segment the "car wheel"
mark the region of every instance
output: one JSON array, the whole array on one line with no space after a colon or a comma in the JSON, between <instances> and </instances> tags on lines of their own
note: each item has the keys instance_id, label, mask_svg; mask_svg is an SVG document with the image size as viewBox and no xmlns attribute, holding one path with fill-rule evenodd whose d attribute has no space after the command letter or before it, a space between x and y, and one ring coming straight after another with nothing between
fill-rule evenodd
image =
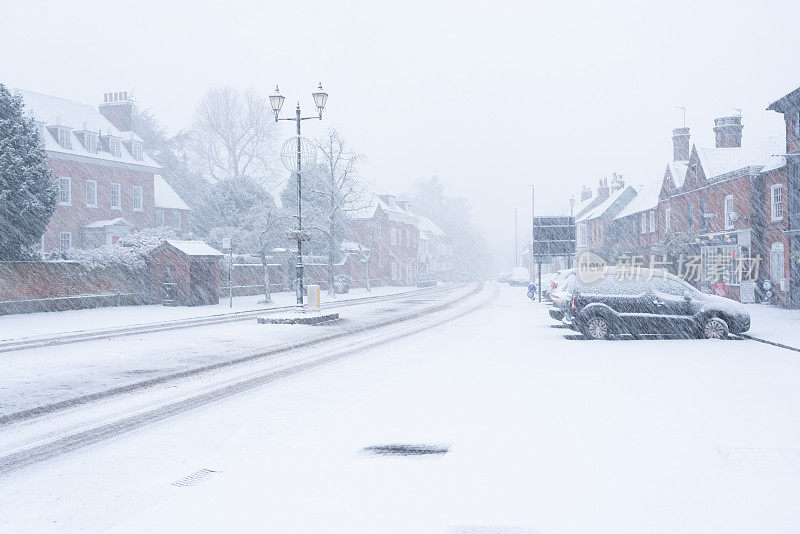
<instances>
[{"instance_id":1,"label":"car wheel","mask_svg":"<svg viewBox=\"0 0 800 534\"><path fill-rule=\"evenodd\" d=\"M702 327L702 337L708 339L728 339L729 328L726 322L722 319L718 317L711 317L706 319Z\"/></svg>"},{"instance_id":2,"label":"car wheel","mask_svg":"<svg viewBox=\"0 0 800 534\"><path fill-rule=\"evenodd\" d=\"M595 339L604 340L611 339L613 333L611 324L606 318L598 315L596 315L588 318L583 334L588 339Z\"/></svg>"}]
</instances>

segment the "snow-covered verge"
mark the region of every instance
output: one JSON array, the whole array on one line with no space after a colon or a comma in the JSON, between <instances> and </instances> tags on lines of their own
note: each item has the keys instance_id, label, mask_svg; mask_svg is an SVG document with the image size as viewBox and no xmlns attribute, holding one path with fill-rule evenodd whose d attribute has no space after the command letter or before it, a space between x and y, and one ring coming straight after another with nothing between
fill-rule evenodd
<instances>
[{"instance_id":1,"label":"snow-covered verge","mask_svg":"<svg viewBox=\"0 0 800 534\"><path fill-rule=\"evenodd\" d=\"M546 307L527 301L523 288L502 287L501 297L492 307L431 331L224 401L0 480L4 506L0 528L10 532L348 532L457 532L494 531L552 533L793 533L800 530L800 433L796 424L800 392L800 361L794 352L750 341L658 340L605 342L569 341L547 316ZM449 446L447 455L434 457L379 457L361 452L365 447L391 443L419 443Z\"/></svg>"},{"instance_id":2,"label":"snow-covered verge","mask_svg":"<svg viewBox=\"0 0 800 534\"><path fill-rule=\"evenodd\" d=\"M112 307L0 316L0 341L6 341L66 333L145 324L153 324L165 321L203 317L234 312L267 309L271 307L292 305L297 302L295 292L272 293L273 304L269 305L263 303L264 295L234 297L232 308L229 299L221 295L219 304L193 307L174 307L157 305ZM418 290L416 287L388 286L373 287L371 293L362 288L351 289L349 293L336 295L335 300L341 301L372 296L389 295ZM325 303L333 301L326 291L321 291L321 302Z\"/></svg>"},{"instance_id":3,"label":"snow-covered verge","mask_svg":"<svg viewBox=\"0 0 800 534\"><path fill-rule=\"evenodd\" d=\"M745 306L751 317L751 327L747 334L763 339L784 344L800 349L800 310L787 309L772 305L760 304L749 304Z\"/></svg>"}]
</instances>

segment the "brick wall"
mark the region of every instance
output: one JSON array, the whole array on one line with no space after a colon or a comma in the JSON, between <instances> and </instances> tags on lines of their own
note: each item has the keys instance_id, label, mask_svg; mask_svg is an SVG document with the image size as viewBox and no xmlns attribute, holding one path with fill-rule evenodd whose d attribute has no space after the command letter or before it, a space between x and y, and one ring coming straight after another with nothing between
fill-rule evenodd
<instances>
[{"instance_id":1,"label":"brick wall","mask_svg":"<svg viewBox=\"0 0 800 534\"><path fill-rule=\"evenodd\" d=\"M0 314L21 313L126 304L139 304L147 302L147 284L140 273L128 272L118 269L98 269L90 270L74 262L0 262Z\"/></svg>"}]
</instances>

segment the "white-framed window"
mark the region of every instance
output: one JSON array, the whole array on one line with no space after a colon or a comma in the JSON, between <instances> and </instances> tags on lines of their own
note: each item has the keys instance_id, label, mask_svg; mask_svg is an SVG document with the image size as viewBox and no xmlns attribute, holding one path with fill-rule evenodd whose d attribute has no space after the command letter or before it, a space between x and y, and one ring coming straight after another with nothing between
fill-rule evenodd
<instances>
[{"instance_id":1,"label":"white-framed window","mask_svg":"<svg viewBox=\"0 0 800 534\"><path fill-rule=\"evenodd\" d=\"M71 250L72 246L72 236L71 232L60 232L60 251L67 251Z\"/></svg>"},{"instance_id":2,"label":"white-framed window","mask_svg":"<svg viewBox=\"0 0 800 534\"><path fill-rule=\"evenodd\" d=\"M733 195L727 195L724 200L724 217L725 229L732 229L734 226L734 222L731 218L731 215L734 211L734 199Z\"/></svg>"},{"instance_id":3,"label":"white-framed window","mask_svg":"<svg viewBox=\"0 0 800 534\"><path fill-rule=\"evenodd\" d=\"M133 207L134 211L143 211L142 194L142 186L133 186Z\"/></svg>"},{"instance_id":4,"label":"white-framed window","mask_svg":"<svg viewBox=\"0 0 800 534\"><path fill-rule=\"evenodd\" d=\"M83 135L84 137L84 146L87 151L91 153L97 153L98 141L98 134L93 132L85 131Z\"/></svg>"},{"instance_id":5,"label":"white-framed window","mask_svg":"<svg viewBox=\"0 0 800 534\"><path fill-rule=\"evenodd\" d=\"M392 246L396 246L397 244L397 231L395 228L391 228L391 238L390 242Z\"/></svg>"},{"instance_id":6,"label":"white-framed window","mask_svg":"<svg viewBox=\"0 0 800 534\"><path fill-rule=\"evenodd\" d=\"M647 213L643 211L640 215L640 234L646 234L647 232Z\"/></svg>"},{"instance_id":7,"label":"white-framed window","mask_svg":"<svg viewBox=\"0 0 800 534\"><path fill-rule=\"evenodd\" d=\"M771 186L771 221L778 221L783 219L783 188L782 184L775 184Z\"/></svg>"},{"instance_id":8,"label":"white-framed window","mask_svg":"<svg viewBox=\"0 0 800 534\"><path fill-rule=\"evenodd\" d=\"M121 209L121 188L120 184L112 183L111 186L111 209Z\"/></svg>"},{"instance_id":9,"label":"white-framed window","mask_svg":"<svg viewBox=\"0 0 800 534\"><path fill-rule=\"evenodd\" d=\"M132 140L131 145L131 154L134 159L138 161L143 161L143 155L141 143Z\"/></svg>"},{"instance_id":10,"label":"white-framed window","mask_svg":"<svg viewBox=\"0 0 800 534\"><path fill-rule=\"evenodd\" d=\"M671 208L667 207L664 212L665 224L665 231L670 231L671 227Z\"/></svg>"},{"instance_id":11,"label":"white-framed window","mask_svg":"<svg viewBox=\"0 0 800 534\"><path fill-rule=\"evenodd\" d=\"M68 149L72 148L71 142L70 129L63 127L56 127L56 136L58 144L63 148Z\"/></svg>"},{"instance_id":12,"label":"white-framed window","mask_svg":"<svg viewBox=\"0 0 800 534\"><path fill-rule=\"evenodd\" d=\"M72 204L71 195L71 177L59 177L59 204L68 206Z\"/></svg>"},{"instance_id":13,"label":"white-framed window","mask_svg":"<svg viewBox=\"0 0 800 534\"><path fill-rule=\"evenodd\" d=\"M176 229L181 229L181 215L179 211L175 211L172 213L173 217L173 227Z\"/></svg>"},{"instance_id":14,"label":"white-framed window","mask_svg":"<svg viewBox=\"0 0 800 534\"><path fill-rule=\"evenodd\" d=\"M109 152L114 156L119 157L120 155L120 139L115 137L109 136L108 139Z\"/></svg>"},{"instance_id":15,"label":"white-framed window","mask_svg":"<svg viewBox=\"0 0 800 534\"><path fill-rule=\"evenodd\" d=\"M770 277L773 284L779 284L784 278L784 247L782 242L775 242L771 244L770 257Z\"/></svg>"},{"instance_id":16,"label":"white-framed window","mask_svg":"<svg viewBox=\"0 0 800 534\"><path fill-rule=\"evenodd\" d=\"M650 233L654 233L656 229L655 216L655 211L650 211L649 214L649 231Z\"/></svg>"},{"instance_id":17,"label":"white-framed window","mask_svg":"<svg viewBox=\"0 0 800 534\"><path fill-rule=\"evenodd\" d=\"M97 207L97 182L93 180L87 180L86 185L86 203L87 207Z\"/></svg>"},{"instance_id":18,"label":"white-framed window","mask_svg":"<svg viewBox=\"0 0 800 534\"><path fill-rule=\"evenodd\" d=\"M399 280L399 265L395 261L391 262L391 277L392 281L396 281Z\"/></svg>"},{"instance_id":19,"label":"white-framed window","mask_svg":"<svg viewBox=\"0 0 800 534\"><path fill-rule=\"evenodd\" d=\"M588 241L588 233L586 223L579 223L577 229L578 227L578 237L577 235L578 246L586 246Z\"/></svg>"},{"instance_id":20,"label":"white-framed window","mask_svg":"<svg viewBox=\"0 0 800 534\"><path fill-rule=\"evenodd\" d=\"M156 210L156 214L157 224L158 227L161 227L165 226L165 215L163 210Z\"/></svg>"},{"instance_id":21,"label":"white-framed window","mask_svg":"<svg viewBox=\"0 0 800 534\"><path fill-rule=\"evenodd\" d=\"M794 138L800 137L800 111L795 111L792 116L792 134Z\"/></svg>"}]
</instances>

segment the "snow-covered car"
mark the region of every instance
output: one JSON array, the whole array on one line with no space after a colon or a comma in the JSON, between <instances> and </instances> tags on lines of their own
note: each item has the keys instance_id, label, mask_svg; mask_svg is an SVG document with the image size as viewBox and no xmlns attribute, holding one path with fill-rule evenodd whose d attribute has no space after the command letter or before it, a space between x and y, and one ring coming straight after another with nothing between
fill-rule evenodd
<instances>
[{"instance_id":1,"label":"snow-covered car","mask_svg":"<svg viewBox=\"0 0 800 534\"><path fill-rule=\"evenodd\" d=\"M548 300L552 300L550 296L551 293L556 291L563 290L569 279L574 278L575 274L575 269L572 268L568 269L559 270L550 277L546 285L543 278L543 295L545 295Z\"/></svg>"},{"instance_id":2,"label":"snow-covered car","mask_svg":"<svg viewBox=\"0 0 800 534\"><path fill-rule=\"evenodd\" d=\"M609 339L622 335L645 336L693 336L712 339L726 339L729 333L737 334L747 331L750 326L750 315L740 303L723 297L703 293L679 278L661 271L643 269L630 279L625 273L613 268L598 280L587 283L577 280L566 322L589 339Z\"/></svg>"},{"instance_id":3,"label":"snow-covered car","mask_svg":"<svg viewBox=\"0 0 800 534\"><path fill-rule=\"evenodd\" d=\"M512 271L508 283L513 286L527 286L530 282L530 274L527 268L523 267L515 267Z\"/></svg>"},{"instance_id":4,"label":"snow-covered car","mask_svg":"<svg viewBox=\"0 0 800 534\"><path fill-rule=\"evenodd\" d=\"M498 282L503 283L509 283L511 277L511 273L509 272L500 272L498 276Z\"/></svg>"},{"instance_id":5,"label":"snow-covered car","mask_svg":"<svg viewBox=\"0 0 800 534\"><path fill-rule=\"evenodd\" d=\"M557 321L562 321L571 303L573 291L577 277L574 268L558 272L561 275L553 279L551 287L547 293L547 297L551 302L551 306L549 309L550 316Z\"/></svg>"}]
</instances>

